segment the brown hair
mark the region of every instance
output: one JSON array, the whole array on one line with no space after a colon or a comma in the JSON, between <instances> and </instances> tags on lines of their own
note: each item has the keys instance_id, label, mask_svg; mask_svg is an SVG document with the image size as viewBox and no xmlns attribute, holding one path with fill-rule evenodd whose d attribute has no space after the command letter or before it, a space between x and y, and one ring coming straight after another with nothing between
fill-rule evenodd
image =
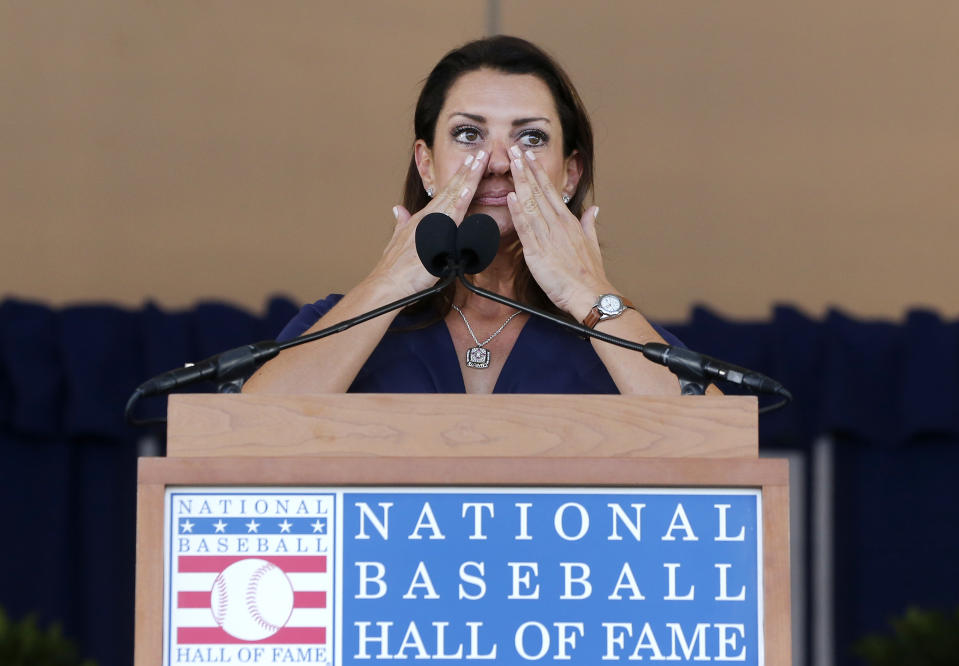
<instances>
[{"instance_id":1,"label":"brown hair","mask_svg":"<svg viewBox=\"0 0 959 666\"><path fill-rule=\"evenodd\" d=\"M582 174L575 194L567 206L579 218L583 212L585 199L592 189L594 170L593 132L587 112L569 77L556 61L541 49L528 41L515 37L501 35L470 42L449 52L439 61L425 81L417 102L414 115L414 140L423 140L429 147L433 146L438 117L451 87L463 74L485 68L512 74L531 74L542 80L550 90L559 115L563 136L563 155L567 158L576 150L582 166ZM521 258L522 247L511 248L518 254L520 266L514 284L516 296L523 302L559 313L533 279ZM423 188L415 160L411 157L404 189L403 202L408 211L415 212L426 206L429 200ZM449 312L452 290L447 295L434 303L442 316Z\"/></svg>"}]
</instances>

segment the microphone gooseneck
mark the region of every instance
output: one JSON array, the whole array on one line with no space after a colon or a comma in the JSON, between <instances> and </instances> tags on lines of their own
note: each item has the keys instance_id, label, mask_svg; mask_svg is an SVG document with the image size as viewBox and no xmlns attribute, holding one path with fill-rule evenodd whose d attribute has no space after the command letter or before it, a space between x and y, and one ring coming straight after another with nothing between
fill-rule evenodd
<instances>
[{"instance_id":1,"label":"microphone gooseneck","mask_svg":"<svg viewBox=\"0 0 959 666\"><path fill-rule=\"evenodd\" d=\"M710 382L725 381L740 385L752 392L779 396L783 401L763 409L760 413L783 406L792 400L792 395L782 384L762 374L691 350L655 342L642 344L600 332L475 286L463 277L474 258L481 256L485 257L492 247L491 263L498 247L500 236L495 220L486 215L473 215L466 219L460 227L457 237L457 262L463 269L458 275L460 282L470 291L484 297L550 321L577 333L642 353L648 360L668 368L680 379L684 394L702 394ZM475 272L482 270L489 264L485 264Z\"/></svg>"},{"instance_id":2,"label":"microphone gooseneck","mask_svg":"<svg viewBox=\"0 0 959 666\"><path fill-rule=\"evenodd\" d=\"M415 236L417 253L430 273L442 278L431 287L316 332L282 342L268 340L231 349L197 363L165 372L141 384L130 396L125 409L125 417L128 423L135 425L164 423L165 419L140 420L133 415L136 404L141 398L168 393L172 390L202 381L227 382L246 377L285 349L321 339L343 331L368 320L414 303L444 290L458 274L456 255L456 225L448 216L439 213L426 216L419 223Z\"/></svg>"}]
</instances>

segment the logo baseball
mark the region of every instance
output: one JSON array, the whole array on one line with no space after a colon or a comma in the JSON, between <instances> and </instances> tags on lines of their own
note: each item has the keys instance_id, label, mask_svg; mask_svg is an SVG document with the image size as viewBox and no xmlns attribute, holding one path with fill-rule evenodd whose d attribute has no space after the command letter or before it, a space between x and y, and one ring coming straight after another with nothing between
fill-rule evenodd
<instances>
[{"instance_id":1,"label":"logo baseball","mask_svg":"<svg viewBox=\"0 0 959 666\"><path fill-rule=\"evenodd\" d=\"M247 559L233 563L216 577L211 596L211 607L214 618L222 629L235 638L245 641L258 641L273 635L287 623L293 610L294 596L292 585L283 571L272 563L259 559Z\"/></svg>"}]
</instances>

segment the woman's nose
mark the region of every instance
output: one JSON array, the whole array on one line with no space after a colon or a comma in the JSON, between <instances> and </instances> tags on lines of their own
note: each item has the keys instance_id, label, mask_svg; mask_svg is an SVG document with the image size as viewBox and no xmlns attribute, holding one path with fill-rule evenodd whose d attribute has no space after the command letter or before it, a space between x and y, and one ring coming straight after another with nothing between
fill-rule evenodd
<instances>
[{"instance_id":1,"label":"woman's nose","mask_svg":"<svg viewBox=\"0 0 959 666\"><path fill-rule=\"evenodd\" d=\"M492 175L503 175L510 172L510 157L508 151L509 146L503 142L497 142L492 146L487 170Z\"/></svg>"}]
</instances>

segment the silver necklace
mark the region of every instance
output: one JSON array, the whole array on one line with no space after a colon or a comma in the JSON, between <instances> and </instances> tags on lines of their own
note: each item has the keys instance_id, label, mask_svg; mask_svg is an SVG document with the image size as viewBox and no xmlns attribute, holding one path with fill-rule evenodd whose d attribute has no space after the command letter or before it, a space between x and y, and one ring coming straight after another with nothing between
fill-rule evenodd
<instances>
[{"instance_id":1,"label":"silver necklace","mask_svg":"<svg viewBox=\"0 0 959 666\"><path fill-rule=\"evenodd\" d=\"M484 348L488 343L503 331L513 318L520 314L519 310L510 315L500 327L482 343L480 343L465 315L459 307L454 304L452 306L459 314L463 320L469 333L477 346L467 349L466 354L466 363L468 367L475 368L489 368L491 357L490 351Z\"/></svg>"}]
</instances>

